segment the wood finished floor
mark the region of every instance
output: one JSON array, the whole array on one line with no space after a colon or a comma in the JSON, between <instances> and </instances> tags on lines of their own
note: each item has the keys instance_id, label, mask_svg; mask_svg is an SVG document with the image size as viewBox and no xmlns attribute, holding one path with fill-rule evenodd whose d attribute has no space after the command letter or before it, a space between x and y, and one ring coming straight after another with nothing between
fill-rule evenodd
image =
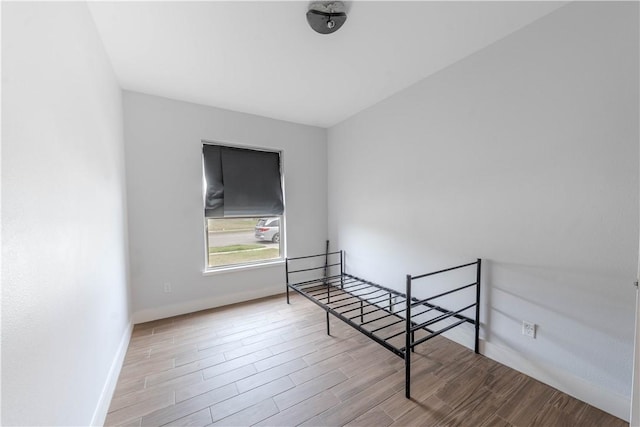
<instances>
[{"instance_id":1,"label":"wood finished floor","mask_svg":"<svg viewBox=\"0 0 640 427\"><path fill-rule=\"evenodd\" d=\"M326 335L325 312L300 296L292 295L291 306L282 297L269 298L136 325L106 421L106 425L139 426L218 426L340 426L581 426L627 426L625 422L444 338L439 337L418 347L412 363L412 401L404 398L404 361L335 318L331 318L332 337Z\"/></svg>"}]
</instances>

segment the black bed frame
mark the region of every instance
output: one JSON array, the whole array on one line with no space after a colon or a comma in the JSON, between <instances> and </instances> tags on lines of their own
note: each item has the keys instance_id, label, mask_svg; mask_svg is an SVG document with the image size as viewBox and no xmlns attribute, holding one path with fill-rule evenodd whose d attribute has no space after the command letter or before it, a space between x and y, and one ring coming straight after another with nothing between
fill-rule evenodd
<instances>
[{"instance_id":1,"label":"black bed frame","mask_svg":"<svg viewBox=\"0 0 640 427\"><path fill-rule=\"evenodd\" d=\"M290 288L316 304L326 311L327 334L330 334L329 314L333 315L405 360L405 396L410 399L411 371L411 352L415 352L415 347L463 323L469 323L475 326L474 353L479 354L479 319L481 259L468 263L420 275L406 275L406 293L402 293L345 273L343 251L329 252L327 244L327 252L322 254L289 258L285 259L286 277L286 303L290 303L289 293ZM476 266L476 281L423 299L412 297L413 282L420 279L471 266ZM475 302L457 310L450 310L433 303L432 300L475 286ZM308 276L320 273L319 277L308 278L292 284L291 277L303 274ZM446 319L454 322L437 330L430 327ZM461 313L475 306L475 317L471 318ZM430 312L437 315L426 320L417 319ZM330 270L336 270L340 268L340 273L330 274ZM295 268L302 263L304 268ZM425 336L416 337L417 332ZM413 302L406 305L407 299ZM372 312L377 314L371 318Z\"/></svg>"}]
</instances>

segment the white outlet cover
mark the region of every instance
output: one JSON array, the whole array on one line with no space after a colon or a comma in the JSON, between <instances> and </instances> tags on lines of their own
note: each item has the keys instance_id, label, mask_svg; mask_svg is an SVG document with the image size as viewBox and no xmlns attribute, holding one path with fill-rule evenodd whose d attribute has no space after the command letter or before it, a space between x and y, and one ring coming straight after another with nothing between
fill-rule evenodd
<instances>
[{"instance_id":1,"label":"white outlet cover","mask_svg":"<svg viewBox=\"0 0 640 427\"><path fill-rule=\"evenodd\" d=\"M536 325L533 323L525 321L523 321L522 324L522 334L526 336L528 336L532 338L536 338Z\"/></svg>"}]
</instances>

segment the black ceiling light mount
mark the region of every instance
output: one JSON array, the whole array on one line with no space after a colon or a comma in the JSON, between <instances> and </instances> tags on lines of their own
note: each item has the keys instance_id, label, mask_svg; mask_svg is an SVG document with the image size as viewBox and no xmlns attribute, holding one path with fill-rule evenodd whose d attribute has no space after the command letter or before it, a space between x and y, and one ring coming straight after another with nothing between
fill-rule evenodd
<instances>
[{"instance_id":1,"label":"black ceiling light mount","mask_svg":"<svg viewBox=\"0 0 640 427\"><path fill-rule=\"evenodd\" d=\"M341 1L320 1L316 2L312 2L309 6L309 9L306 15L308 23L313 30L321 34L330 34L338 30L343 25L347 18L345 4Z\"/></svg>"}]
</instances>

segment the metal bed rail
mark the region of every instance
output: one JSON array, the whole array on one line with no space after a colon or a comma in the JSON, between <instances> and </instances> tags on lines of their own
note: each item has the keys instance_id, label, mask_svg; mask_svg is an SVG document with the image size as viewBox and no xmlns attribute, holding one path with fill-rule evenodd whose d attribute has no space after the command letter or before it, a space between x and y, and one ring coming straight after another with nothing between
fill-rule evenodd
<instances>
[{"instance_id":1,"label":"metal bed rail","mask_svg":"<svg viewBox=\"0 0 640 427\"><path fill-rule=\"evenodd\" d=\"M323 309L326 313L327 334L330 334L329 314L333 315L405 360L405 397L410 398L410 375L411 353L415 351L415 347L463 323L475 324L475 340L474 351L478 354L479 324L479 311L481 260L425 274L406 277L406 294L345 273L343 251L329 252L327 244L327 251L323 254L289 258L285 260L287 303L290 303L290 289L295 291ZM423 278L471 266L476 266L476 281L426 298L419 299L412 296L413 282ZM476 286L476 298L475 302L457 310L450 310L432 302L437 299L463 290ZM292 275L309 273L318 272L313 278L292 283L291 279ZM455 319L455 322L437 330L432 329L436 324L447 319ZM475 319L462 314L475 306ZM316 263L292 269L301 260ZM418 320L420 316L431 312L436 316L426 320ZM416 339L417 331L424 331L427 335ZM330 269L340 266L340 272L331 274ZM404 341L400 338L404 334Z\"/></svg>"}]
</instances>

